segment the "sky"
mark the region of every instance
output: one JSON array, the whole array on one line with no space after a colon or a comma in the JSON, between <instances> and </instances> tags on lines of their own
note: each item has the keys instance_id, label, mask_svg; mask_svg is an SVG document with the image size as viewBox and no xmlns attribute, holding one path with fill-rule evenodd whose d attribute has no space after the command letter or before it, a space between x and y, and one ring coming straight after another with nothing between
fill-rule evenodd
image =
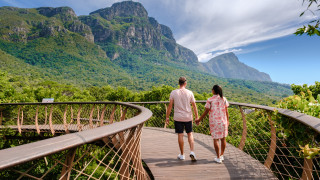
<instances>
[{"instance_id":1,"label":"sky","mask_svg":"<svg viewBox=\"0 0 320 180\"><path fill-rule=\"evenodd\" d=\"M288 84L314 84L315 81L320 81L320 59L318 54L320 36L314 36L310 37L306 35L300 36L293 35L296 29L301 27L306 24L318 16L308 11L301 17L298 16L306 9L306 4L302 4L303 0L194 0L133 0L141 3L147 11L149 16L154 18L160 23L170 27L177 42L195 52L200 62L205 62L218 55L229 52L234 52L240 61L262 72L268 73L273 81ZM114 3L121 0L15 0L0 0L0 6L13 6L23 8L48 7L53 7L68 6L74 9L77 15L87 15L91 12L102 8L109 7Z\"/></svg>"}]
</instances>

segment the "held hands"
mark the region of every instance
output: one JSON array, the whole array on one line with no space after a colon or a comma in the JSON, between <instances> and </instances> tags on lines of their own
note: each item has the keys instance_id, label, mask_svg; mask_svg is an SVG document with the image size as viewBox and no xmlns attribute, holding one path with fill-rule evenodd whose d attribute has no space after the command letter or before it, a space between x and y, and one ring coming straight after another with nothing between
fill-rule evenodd
<instances>
[{"instance_id":1,"label":"held hands","mask_svg":"<svg viewBox=\"0 0 320 180\"><path fill-rule=\"evenodd\" d=\"M199 119L195 119L196 126L197 125L199 125L201 120L198 118Z\"/></svg>"}]
</instances>

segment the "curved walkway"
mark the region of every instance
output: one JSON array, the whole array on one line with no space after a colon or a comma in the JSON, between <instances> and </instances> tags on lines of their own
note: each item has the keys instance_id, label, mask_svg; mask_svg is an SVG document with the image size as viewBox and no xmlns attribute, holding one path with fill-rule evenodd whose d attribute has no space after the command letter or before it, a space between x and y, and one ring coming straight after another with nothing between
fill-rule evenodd
<instances>
[{"instance_id":1,"label":"curved walkway","mask_svg":"<svg viewBox=\"0 0 320 180\"><path fill-rule=\"evenodd\" d=\"M195 143L195 151L198 161L192 162L189 157L189 145L187 140L187 136L185 136L185 143L184 145L186 160L178 160L177 157L179 150L177 140L177 136L172 129L144 127L143 129L141 141L141 148L142 158L146 163L151 171L155 179L198 179L277 179L270 170L269 170L262 164L237 148L229 144L227 144L225 155L225 159L223 164L218 164L213 161L215 154L212 143L212 139L210 136L194 133Z\"/></svg>"}]
</instances>

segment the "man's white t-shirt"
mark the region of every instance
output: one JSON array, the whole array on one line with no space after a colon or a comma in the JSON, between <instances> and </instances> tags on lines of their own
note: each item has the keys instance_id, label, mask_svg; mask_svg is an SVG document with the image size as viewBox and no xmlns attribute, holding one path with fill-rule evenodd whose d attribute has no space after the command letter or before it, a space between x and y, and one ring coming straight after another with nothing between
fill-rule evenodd
<instances>
[{"instance_id":1,"label":"man's white t-shirt","mask_svg":"<svg viewBox=\"0 0 320 180\"><path fill-rule=\"evenodd\" d=\"M195 102L194 94L190 90L186 89L175 89L177 90L173 90L170 95L170 100L173 100L174 102L174 117L173 117L175 121L185 122L192 121L193 119L193 115L190 103L193 102Z\"/></svg>"}]
</instances>

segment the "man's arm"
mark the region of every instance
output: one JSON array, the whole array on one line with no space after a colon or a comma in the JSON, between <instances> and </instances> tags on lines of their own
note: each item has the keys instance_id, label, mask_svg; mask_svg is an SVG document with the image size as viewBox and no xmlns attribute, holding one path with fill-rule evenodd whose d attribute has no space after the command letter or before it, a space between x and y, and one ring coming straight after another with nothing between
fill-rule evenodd
<instances>
[{"instance_id":1,"label":"man's arm","mask_svg":"<svg viewBox=\"0 0 320 180\"><path fill-rule=\"evenodd\" d=\"M198 113L197 106L195 102L192 102L192 104L195 116L195 119L198 119Z\"/></svg>"},{"instance_id":2,"label":"man's arm","mask_svg":"<svg viewBox=\"0 0 320 180\"><path fill-rule=\"evenodd\" d=\"M169 124L169 117L171 113L173 103L173 99L170 99L169 104L167 108L166 117L166 125Z\"/></svg>"}]
</instances>

